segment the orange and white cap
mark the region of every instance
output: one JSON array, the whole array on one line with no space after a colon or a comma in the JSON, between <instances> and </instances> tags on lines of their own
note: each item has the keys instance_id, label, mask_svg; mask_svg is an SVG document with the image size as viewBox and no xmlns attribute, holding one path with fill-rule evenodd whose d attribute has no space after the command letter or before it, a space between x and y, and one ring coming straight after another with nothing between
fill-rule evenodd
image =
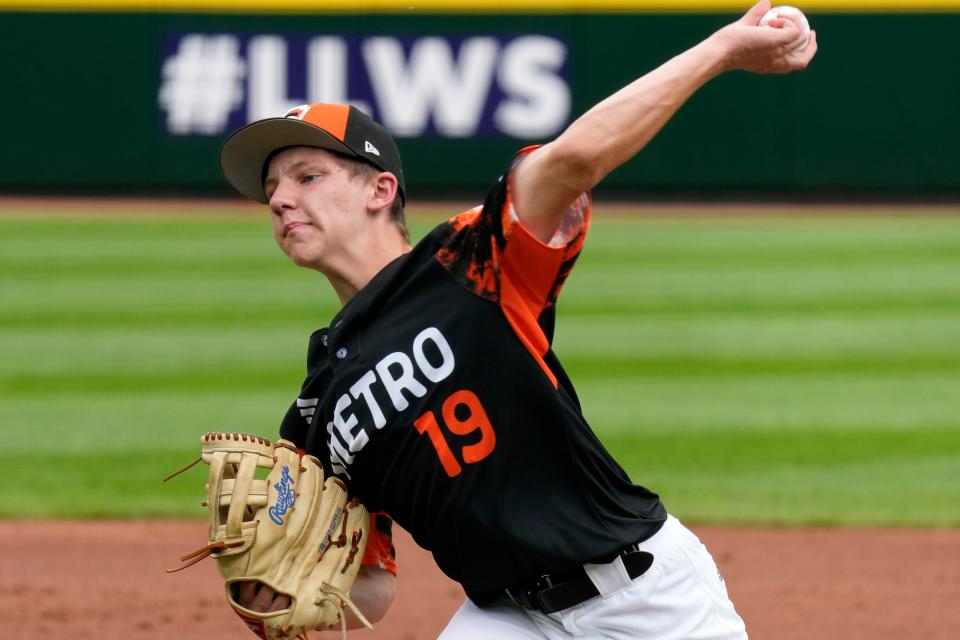
<instances>
[{"instance_id":1,"label":"orange and white cap","mask_svg":"<svg viewBox=\"0 0 960 640\"><path fill-rule=\"evenodd\" d=\"M354 157L369 163L381 170L392 173L397 179L401 198L405 203L405 186L400 156L395 142L387 130L369 116L351 105L318 103L293 108L282 117L268 118L254 122L236 131L224 142L220 152L221 169L228 182L243 195L253 200L266 204L268 200L263 187L265 165L272 154L281 149L293 146L319 147Z\"/></svg>"}]
</instances>

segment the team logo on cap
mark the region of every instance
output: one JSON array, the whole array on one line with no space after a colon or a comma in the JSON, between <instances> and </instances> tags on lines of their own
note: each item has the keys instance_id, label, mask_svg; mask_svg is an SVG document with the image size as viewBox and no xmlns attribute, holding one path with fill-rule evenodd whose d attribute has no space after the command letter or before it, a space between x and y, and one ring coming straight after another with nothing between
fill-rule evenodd
<instances>
[{"instance_id":1,"label":"team logo on cap","mask_svg":"<svg viewBox=\"0 0 960 640\"><path fill-rule=\"evenodd\" d=\"M286 118L292 118L296 119L301 120L306 116L310 109L310 105L300 105L289 110L284 116Z\"/></svg>"},{"instance_id":2,"label":"team logo on cap","mask_svg":"<svg viewBox=\"0 0 960 640\"><path fill-rule=\"evenodd\" d=\"M374 154L378 156L381 155L378 149L369 141L365 141L365 149L364 147L365 152Z\"/></svg>"}]
</instances>

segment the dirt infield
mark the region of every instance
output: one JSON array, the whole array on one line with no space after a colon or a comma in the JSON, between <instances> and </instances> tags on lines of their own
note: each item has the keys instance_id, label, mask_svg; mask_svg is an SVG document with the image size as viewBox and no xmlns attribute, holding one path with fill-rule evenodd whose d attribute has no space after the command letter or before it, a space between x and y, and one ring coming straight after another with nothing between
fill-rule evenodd
<instances>
[{"instance_id":1,"label":"dirt infield","mask_svg":"<svg viewBox=\"0 0 960 640\"><path fill-rule=\"evenodd\" d=\"M956 639L960 616L960 531L787 529L692 527L712 550L753 639L790 640ZM176 557L205 543L205 522L138 521L134 522L0 522L0 616L16 636L80 639L123 638L129 640L253 638L223 602L218 575L211 560L178 574L166 575L164 569L178 564ZM402 530L396 534L400 567L399 596L391 611L374 631L350 632L351 639L423 640L436 637L464 597L458 586L444 577ZM310 635L333 638L333 633Z\"/></svg>"},{"instance_id":2,"label":"dirt infield","mask_svg":"<svg viewBox=\"0 0 960 640\"><path fill-rule=\"evenodd\" d=\"M37 219L48 218L124 220L233 219L266 221L266 206L237 196L229 198L177 198L66 196L20 196L0 195L0 217ZM875 202L825 201L806 202L737 200L704 202L677 200L673 201L611 200L602 198L594 201L594 210L604 217L640 220L665 216L746 217L784 213L821 217L836 216L898 217L906 215L914 216L951 217L960 216L960 204L954 202L940 203L933 201ZM412 200L405 205L409 217L423 216L430 219L442 219L477 205L480 201L466 200Z\"/></svg>"}]
</instances>

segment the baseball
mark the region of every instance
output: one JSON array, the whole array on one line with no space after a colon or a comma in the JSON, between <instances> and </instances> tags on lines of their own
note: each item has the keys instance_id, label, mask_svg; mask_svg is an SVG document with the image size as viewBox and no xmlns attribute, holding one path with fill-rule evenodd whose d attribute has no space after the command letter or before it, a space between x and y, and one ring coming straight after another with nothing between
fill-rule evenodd
<instances>
[{"instance_id":1,"label":"baseball","mask_svg":"<svg viewBox=\"0 0 960 640\"><path fill-rule=\"evenodd\" d=\"M799 53L806 49L809 42L810 26L806 17L800 9L792 6L783 5L771 8L760 20L759 26L763 27L767 26L770 20L785 16L795 15L799 16L803 27L803 32L807 39L798 47L792 53Z\"/></svg>"}]
</instances>

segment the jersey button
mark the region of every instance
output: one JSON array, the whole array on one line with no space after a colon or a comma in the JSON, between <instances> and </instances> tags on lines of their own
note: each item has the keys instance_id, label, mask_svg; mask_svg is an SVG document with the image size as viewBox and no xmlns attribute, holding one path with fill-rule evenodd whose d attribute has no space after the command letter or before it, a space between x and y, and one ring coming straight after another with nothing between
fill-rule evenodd
<instances>
[{"instance_id":1,"label":"jersey button","mask_svg":"<svg viewBox=\"0 0 960 640\"><path fill-rule=\"evenodd\" d=\"M336 352L336 357L341 360L347 357L348 353L347 349L344 347L340 347Z\"/></svg>"}]
</instances>

